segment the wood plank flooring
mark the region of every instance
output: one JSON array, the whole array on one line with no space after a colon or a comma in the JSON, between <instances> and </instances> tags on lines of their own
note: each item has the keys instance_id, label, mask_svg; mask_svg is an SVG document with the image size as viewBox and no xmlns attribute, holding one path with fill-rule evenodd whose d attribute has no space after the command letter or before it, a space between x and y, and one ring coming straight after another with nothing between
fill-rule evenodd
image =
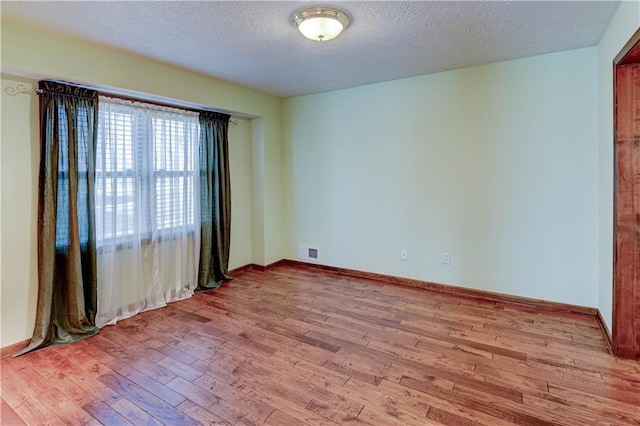
<instances>
[{"instance_id":1,"label":"wood plank flooring","mask_svg":"<svg viewBox=\"0 0 640 426\"><path fill-rule=\"evenodd\" d=\"M334 425L338 424L383 425L503 425L508 424L531 425L640 425L640 363L610 356L595 318L586 315L553 313L497 302L488 302L354 278L297 266L280 266L265 272L244 271L222 288L142 314L102 329L100 334L76 343L1 361L1 424L180 425Z\"/></svg>"}]
</instances>

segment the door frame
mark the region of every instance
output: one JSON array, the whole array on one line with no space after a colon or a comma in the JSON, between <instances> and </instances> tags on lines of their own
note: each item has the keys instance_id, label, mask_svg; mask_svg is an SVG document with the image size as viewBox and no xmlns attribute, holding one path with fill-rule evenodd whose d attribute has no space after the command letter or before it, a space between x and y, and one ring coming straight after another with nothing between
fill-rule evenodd
<instances>
[{"instance_id":1,"label":"door frame","mask_svg":"<svg viewBox=\"0 0 640 426\"><path fill-rule=\"evenodd\" d=\"M640 285L636 284L636 279L622 279L629 268L635 271L640 271L640 256L626 256L620 260L618 251L619 237L618 228L631 223L630 219L625 221L618 217L619 180L625 171L629 171L626 167L621 174L621 165L618 161L618 125L620 118L618 111L618 93L619 87L617 77L619 67L632 64L640 64L640 30L639 28L614 59L613 64L613 123L614 179L613 196L614 194L613 229L613 295L612 318L613 323L611 341L614 355L624 358L640 359L640 326L634 328L634 324L640 325L640 307L640 303L623 303L623 296L637 292L634 300L640 300ZM633 183L633 190L640 190L640 184ZM633 212L640 215L640 211L633 209ZM636 246L635 251L640 250L640 247ZM633 171L632 165L629 170Z\"/></svg>"}]
</instances>

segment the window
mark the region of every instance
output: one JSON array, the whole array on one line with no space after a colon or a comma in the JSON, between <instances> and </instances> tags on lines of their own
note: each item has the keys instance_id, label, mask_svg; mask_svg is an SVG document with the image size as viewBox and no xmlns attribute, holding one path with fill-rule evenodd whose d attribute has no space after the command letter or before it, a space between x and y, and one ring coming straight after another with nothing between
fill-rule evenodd
<instances>
[{"instance_id":1,"label":"window","mask_svg":"<svg viewBox=\"0 0 640 426\"><path fill-rule=\"evenodd\" d=\"M69 117L68 112L64 105L59 105L57 109L57 132L59 141L58 158L58 182L57 211L65 212L69 210L69 200L70 183L69 174L70 170L68 126L70 117L72 124L77 130L79 135L76 156L77 167L76 172L78 176L76 197L75 201L78 205L78 210L86 211L88 199L87 179L88 175L87 160L88 139L87 135L88 129L88 112L82 105ZM60 250L66 250L70 244L69 223L69 215L61 214L56 219L56 248ZM89 222L80 215L78 226L80 240L82 244L87 243L89 236Z\"/></svg>"},{"instance_id":2,"label":"window","mask_svg":"<svg viewBox=\"0 0 640 426\"><path fill-rule=\"evenodd\" d=\"M151 238L157 235L170 236L173 230L186 227L194 228L197 209L198 147L200 127L197 113L176 109L104 97L100 97L99 108L98 140L96 150L96 176L95 189L96 211L96 231L98 243L108 240L126 241L135 238Z\"/></svg>"},{"instance_id":3,"label":"window","mask_svg":"<svg viewBox=\"0 0 640 426\"><path fill-rule=\"evenodd\" d=\"M160 229L169 229L187 224L193 226L195 217L194 202L194 189L195 181L199 176L194 159L196 147L196 142L199 136L199 124L196 118L194 125L196 129L187 129L191 124L170 119L162 118L153 119L154 135L154 177L157 205L156 203L157 224ZM186 136L190 133L196 136L195 141Z\"/></svg>"}]
</instances>

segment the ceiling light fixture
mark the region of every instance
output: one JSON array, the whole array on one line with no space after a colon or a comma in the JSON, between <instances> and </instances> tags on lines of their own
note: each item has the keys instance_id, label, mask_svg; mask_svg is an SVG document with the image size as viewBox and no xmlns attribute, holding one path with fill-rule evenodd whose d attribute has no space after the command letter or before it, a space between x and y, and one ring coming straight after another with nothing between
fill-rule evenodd
<instances>
[{"instance_id":1,"label":"ceiling light fixture","mask_svg":"<svg viewBox=\"0 0 640 426\"><path fill-rule=\"evenodd\" d=\"M349 17L345 12L331 7L313 7L299 11L292 19L293 23L306 38L317 41L325 41L330 40L338 36L349 24Z\"/></svg>"}]
</instances>

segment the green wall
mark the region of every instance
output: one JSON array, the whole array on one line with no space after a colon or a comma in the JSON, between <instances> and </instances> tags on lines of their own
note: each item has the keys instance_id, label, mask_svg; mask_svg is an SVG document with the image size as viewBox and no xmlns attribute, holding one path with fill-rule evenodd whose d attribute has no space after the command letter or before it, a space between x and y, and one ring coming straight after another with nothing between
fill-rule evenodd
<instances>
[{"instance_id":1,"label":"green wall","mask_svg":"<svg viewBox=\"0 0 640 426\"><path fill-rule=\"evenodd\" d=\"M285 192L287 223L291 224L286 254L295 259L298 243L319 247L321 263L330 265L592 307L598 306L598 122L597 49L592 47L428 75L285 100L283 129L288 188ZM451 265L442 263L443 252L451 253ZM409 261L400 260L400 249L408 249Z\"/></svg>"}]
</instances>

